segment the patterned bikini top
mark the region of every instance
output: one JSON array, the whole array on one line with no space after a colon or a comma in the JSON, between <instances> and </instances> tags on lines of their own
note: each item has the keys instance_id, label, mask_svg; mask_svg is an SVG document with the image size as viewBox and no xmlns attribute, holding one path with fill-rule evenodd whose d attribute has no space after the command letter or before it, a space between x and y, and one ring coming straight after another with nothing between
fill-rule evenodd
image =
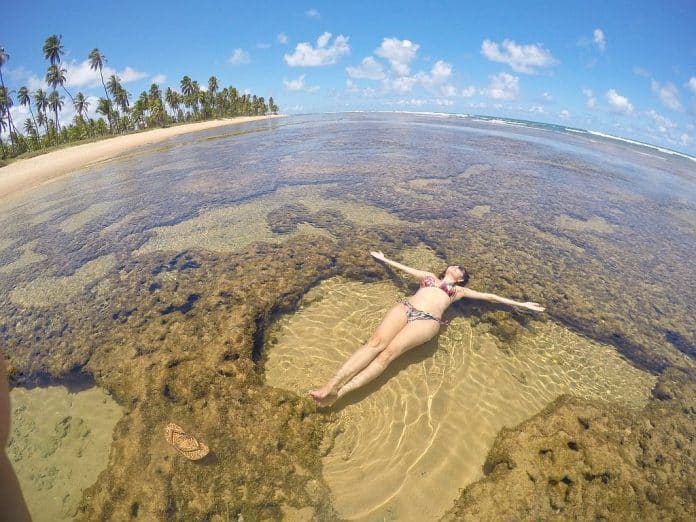
<instances>
[{"instance_id":1,"label":"patterned bikini top","mask_svg":"<svg viewBox=\"0 0 696 522\"><path fill-rule=\"evenodd\" d=\"M447 294L450 298L456 294L455 283L442 282L439 286L436 278L432 276L425 276L420 283L420 288L431 287L436 287L440 289Z\"/></svg>"}]
</instances>

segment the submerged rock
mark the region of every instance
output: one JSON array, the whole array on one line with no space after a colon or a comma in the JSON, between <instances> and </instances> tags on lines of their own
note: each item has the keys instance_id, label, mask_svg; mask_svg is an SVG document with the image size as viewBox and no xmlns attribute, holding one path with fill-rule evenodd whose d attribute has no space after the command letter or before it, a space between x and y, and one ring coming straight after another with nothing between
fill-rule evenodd
<instances>
[{"instance_id":1,"label":"submerged rock","mask_svg":"<svg viewBox=\"0 0 696 522\"><path fill-rule=\"evenodd\" d=\"M601 403L580 400L566 396L561 397L539 414L513 429L503 429L497 438L484 466L486 477L467 487L442 520L546 520L560 515L564 520L690 520L696 511L696 416L696 372L671 369L661 375L648 405L639 413Z\"/></svg>"}]
</instances>

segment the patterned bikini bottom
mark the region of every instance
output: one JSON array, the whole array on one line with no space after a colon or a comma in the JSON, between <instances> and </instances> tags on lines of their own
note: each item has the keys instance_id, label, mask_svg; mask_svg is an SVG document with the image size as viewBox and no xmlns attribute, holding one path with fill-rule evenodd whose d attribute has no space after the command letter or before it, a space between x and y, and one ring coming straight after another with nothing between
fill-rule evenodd
<instances>
[{"instance_id":1,"label":"patterned bikini bottom","mask_svg":"<svg viewBox=\"0 0 696 522\"><path fill-rule=\"evenodd\" d=\"M446 325L448 323L436 317L427 312L418 309L414 307L411 303L407 301L403 301L401 304L406 308L407 318L407 322L418 320L433 320L437 322L442 325Z\"/></svg>"}]
</instances>

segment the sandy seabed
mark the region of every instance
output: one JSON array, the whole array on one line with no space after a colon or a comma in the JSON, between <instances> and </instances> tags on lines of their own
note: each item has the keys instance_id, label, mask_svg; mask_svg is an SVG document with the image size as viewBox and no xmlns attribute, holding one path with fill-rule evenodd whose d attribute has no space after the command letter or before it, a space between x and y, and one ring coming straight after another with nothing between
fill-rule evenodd
<instances>
[{"instance_id":1,"label":"sandy seabed","mask_svg":"<svg viewBox=\"0 0 696 522\"><path fill-rule=\"evenodd\" d=\"M185 124L115 137L95 142L69 147L31 158L19 160L0 169L0 198L18 192L30 189L60 176L95 163L107 160L133 148L155 143L184 134L219 127L281 117L280 115L239 117Z\"/></svg>"},{"instance_id":2,"label":"sandy seabed","mask_svg":"<svg viewBox=\"0 0 696 522\"><path fill-rule=\"evenodd\" d=\"M12 420L8 455L15 469L32 517L37 522L73 519L83 490L93 484L102 470L106 468L115 425L124 413L122 409L104 390L94 387L78 393L71 393L64 387L53 386L45 388L16 388L11 392Z\"/></svg>"}]
</instances>

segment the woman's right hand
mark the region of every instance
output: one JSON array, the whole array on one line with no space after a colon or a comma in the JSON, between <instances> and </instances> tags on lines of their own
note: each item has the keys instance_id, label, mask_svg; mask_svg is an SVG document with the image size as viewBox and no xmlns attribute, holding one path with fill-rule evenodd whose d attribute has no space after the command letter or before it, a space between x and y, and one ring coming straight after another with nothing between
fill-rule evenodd
<instances>
[{"instance_id":1,"label":"woman's right hand","mask_svg":"<svg viewBox=\"0 0 696 522\"><path fill-rule=\"evenodd\" d=\"M376 259L380 261L385 261L386 258L385 258L384 254L380 251L371 251L370 254Z\"/></svg>"}]
</instances>

